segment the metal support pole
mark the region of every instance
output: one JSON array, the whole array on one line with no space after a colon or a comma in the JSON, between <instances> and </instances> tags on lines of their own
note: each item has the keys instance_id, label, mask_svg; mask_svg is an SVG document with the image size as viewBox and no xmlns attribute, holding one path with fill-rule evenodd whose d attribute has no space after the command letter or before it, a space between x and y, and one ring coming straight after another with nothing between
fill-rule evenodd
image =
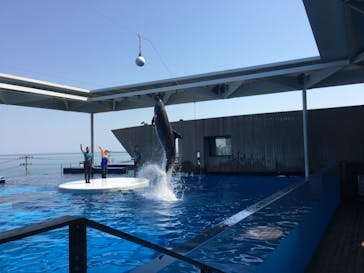
<instances>
[{"instance_id":1,"label":"metal support pole","mask_svg":"<svg viewBox=\"0 0 364 273\"><path fill-rule=\"evenodd\" d=\"M75 224L70 224L69 227L69 273L87 273L87 246L86 227L86 223L77 223Z\"/></svg>"},{"instance_id":2,"label":"metal support pole","mask_svg":"<svg viewBox=\"0 0 364 273\"><path fill-rule=\"evenodd\" d=\"M306 86L304 85L302 92L303 112L303 132L304 150L304 154L305 174L305 180L308 181L309 179L310 174L309 171L309 166L308 147L308 142L307 123L307 97Z\"/></svg>"},{"instance_id":3,"label":"metal support pole","mask_svg":"<svg viewBox=\"0 0 364 273\"><path fill-rule=\"evenodd\" d=\"M91 113L91 151L93 155L94 153L94 115L95 114Z\"/></svg>"}]
</instances>

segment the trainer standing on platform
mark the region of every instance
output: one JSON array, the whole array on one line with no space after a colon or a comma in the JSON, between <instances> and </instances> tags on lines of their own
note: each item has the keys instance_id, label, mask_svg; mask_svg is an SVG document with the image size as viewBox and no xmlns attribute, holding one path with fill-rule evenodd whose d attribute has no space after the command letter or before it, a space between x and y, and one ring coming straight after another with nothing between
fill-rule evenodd
<instances>
[{"instance_id":1,"label":"trainer standing on platform","mask_svg":"<svg viewBox=\"0 0 364 273\"><path fill-rule=\"evenodd\" d=\"M101 154L101 164L102 174L102 178L106 178L107 176L108 166L109 161L110 163L109 152L108 150L104 150L101 146L98 146Z\"/></svg>"},{"instance_id":2,"label":"trainer standing on platform","mask_svg":"<svg viewBox=\"0 0 364 273\"><path fill-rule=\"evenodd\" d=\"M93 161L93 153L91 153L89 148L87 145L86 150L86 151L83 150L82 145L83 144L80 144L80 148L84 156L84 169L85 181L86 183L90 183L92 169Z\"/></svg>"}]
</instances>

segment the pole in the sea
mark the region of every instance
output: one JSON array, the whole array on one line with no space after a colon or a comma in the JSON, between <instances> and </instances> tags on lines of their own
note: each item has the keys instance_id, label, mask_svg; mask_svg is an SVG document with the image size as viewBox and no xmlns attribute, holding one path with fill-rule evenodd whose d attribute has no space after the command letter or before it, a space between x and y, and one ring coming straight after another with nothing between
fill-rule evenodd
<instances>
[{"instance_id":1,"label":"pole in the sea","mask_svg":"<svg viewBox=\"0 0 364 273\"><path fill-rule=\"evenodd\" d=\"M28 166L33 164L31 163L27 160L34 158L31 156L25 156L23 157L18 158L21 160L24 159L25 161L26 162L19 165L21 166L25 166L25 173L27 177L29 174L29 170Z\"/></svg>"}]
</instances>

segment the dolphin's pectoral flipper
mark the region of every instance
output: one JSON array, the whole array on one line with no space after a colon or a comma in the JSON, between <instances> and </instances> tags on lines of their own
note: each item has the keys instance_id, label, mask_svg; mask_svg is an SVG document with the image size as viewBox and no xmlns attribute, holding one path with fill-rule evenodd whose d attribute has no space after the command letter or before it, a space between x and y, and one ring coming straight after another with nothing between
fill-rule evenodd
<instances>
[{"instance_id":1,"label":"dolphin's pectoral flipper","mask_svg":"<svg viewBox=\"0 0 364 273\"><path fill-rule=\"evenodd\" d=\"M176 132L174 130L173 132L174 138L176 139L177 138L182 139L182 136Z\"/></svg>"},{"instance_id":2,"label":"dolphin's pectoral flipper","mask_svg":"<svg viewBox=\"0 0 364 273\"><path fill-rule=\"evenodd\" d=\"M154 125L155 121L156 115L154 115L151 122L151 125Z\"/></svg>"}]
</instances>

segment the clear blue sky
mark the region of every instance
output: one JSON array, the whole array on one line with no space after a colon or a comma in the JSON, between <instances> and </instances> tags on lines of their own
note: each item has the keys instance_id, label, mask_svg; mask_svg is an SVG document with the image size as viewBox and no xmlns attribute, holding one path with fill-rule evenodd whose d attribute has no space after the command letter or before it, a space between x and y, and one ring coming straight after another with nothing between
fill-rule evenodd
<instances>
[{"instance_id":1,"label":"clear blue sky","mask_svg":"<svg viewBox=\"0 0 364 273\"><path fill-rule=\"evenodd\" d=\"M38 0L2 0L0 12L0 72L89 89L95 89L210 72L308 57L319 56L302 0L257 0L253 1L231 0L227 1L213 0L189 0L179 1L157 0L151 1L143 0L64 0L60 1ZM1 129L0 154L15 153L64 152L78 151L79 143L90 144L90 118L89 114L0 105L0 119ZM167 108L170 120L191 119L301 109L301 94L297 92L173 106ZM114 150L122 150L121 146L112 134L111 129L137 126L143 121L150 122L153 114L152 108L95 115L95 144ZM363 104L362 85L308 91L308 108L314 108ZM142 52L147 62L143 68L137 67L134 62L138 52L137 32L147 39L142 40Z\"/></svg>"}]
</instances>

